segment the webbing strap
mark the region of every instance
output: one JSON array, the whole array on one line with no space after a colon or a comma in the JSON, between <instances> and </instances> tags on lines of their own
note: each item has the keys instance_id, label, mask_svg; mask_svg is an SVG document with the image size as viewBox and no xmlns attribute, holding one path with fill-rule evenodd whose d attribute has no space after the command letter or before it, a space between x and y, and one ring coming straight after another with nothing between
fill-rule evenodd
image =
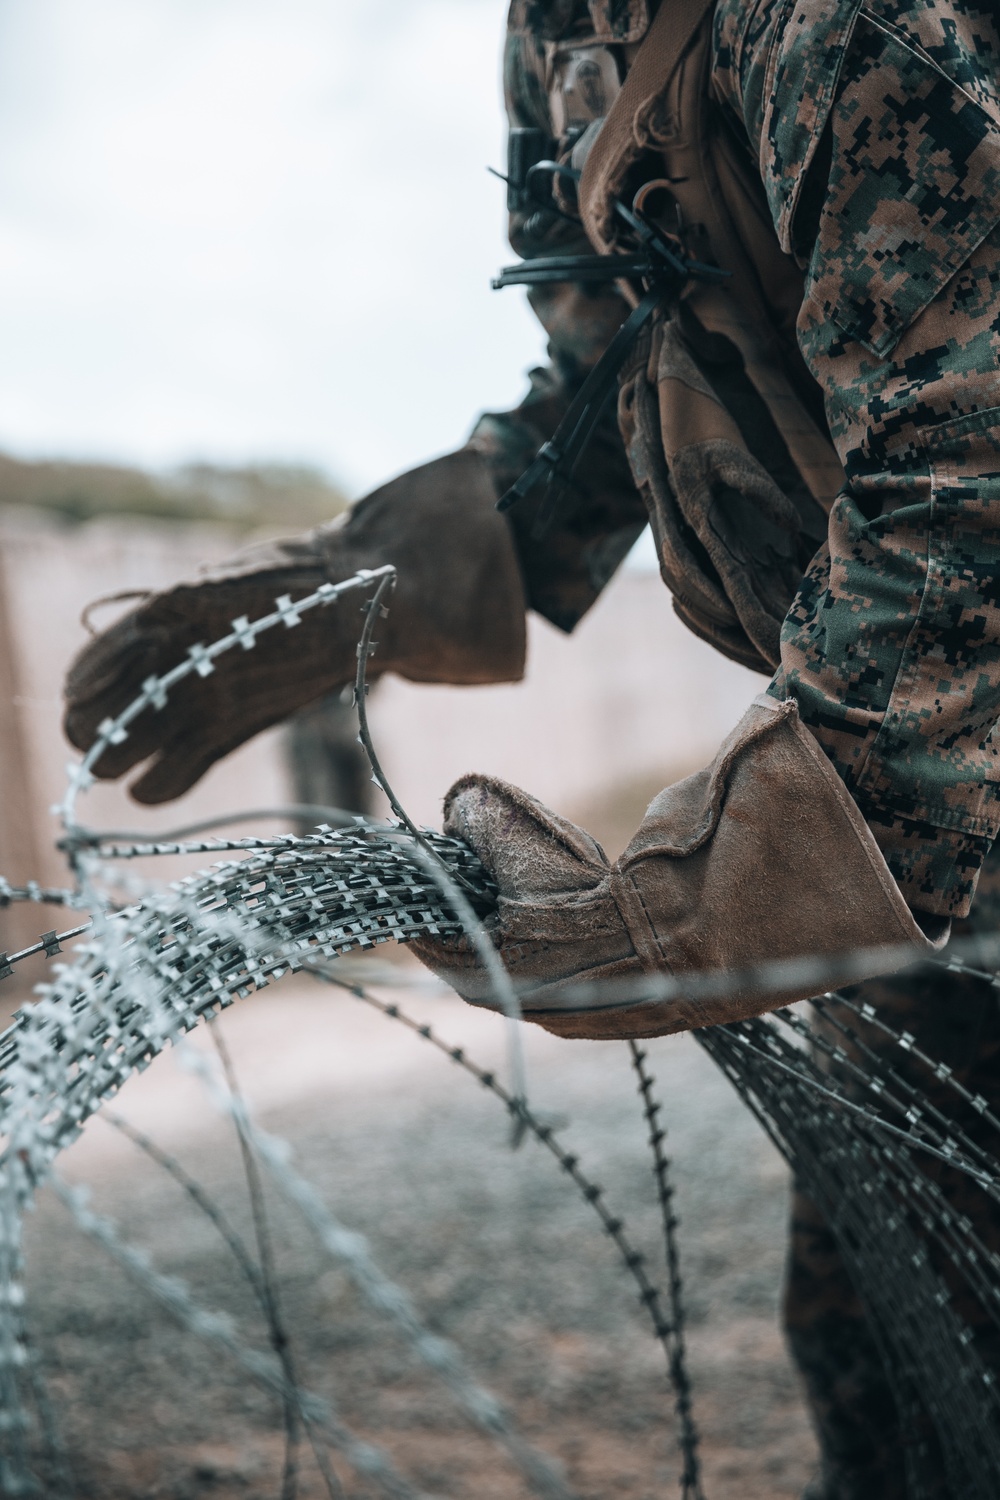
<instances>
[{"instance_id":1,"label":"webbing strap","mask_svg":"<svg viewBox=\"0 0 1000 1500\"><path fill-rule=\"evenodd\" d=\"M777 336L759 262L749 240L741 234L740 208L753 219L752 189L740 183L744 168L726 150L725 134L712 129L707 73L709 39L704 35L698 48L699 31L709 19L715 0L661 0L661 5L584 164L577 192L580 214L594 250L606 253L613 247L616 200L639 153L648 145L663 152L663 166L685 224L703 226L715 262L731 274L727 286L699 286L690 304L708 330L723 333L739 350L751 380L768 408L808 489L824 512L828 512L844 481L843 469L829 437L809 413L795 385L796 371L809 378L796 349L786 350ZM650 117L658 100L672 117L661 141L648 140ZM798 274L775 242L774 250L788 266L770 269L792 278ZM623 280L622 293L634 303L634 294ZM694 65L689 76L683 70L690 55Z\"/></svg>"},{"instance_id":2,"label":"webbing strap","mask_svg":"<svg viewBox=\"0 0 1000 1500\"><path fill-rule=\"evenodd\" d=\"M639 143L635 124L651 99L662 92L705 18L714 7L716 0L661 0L656 16L631 65L622 86L586 158L579 186L578 200L582 220L591 242L599 252L608 252L609 243L604 236L606 206L617 190L616 178L623 158L632 157Z\"/></svg>"}]
</instances>

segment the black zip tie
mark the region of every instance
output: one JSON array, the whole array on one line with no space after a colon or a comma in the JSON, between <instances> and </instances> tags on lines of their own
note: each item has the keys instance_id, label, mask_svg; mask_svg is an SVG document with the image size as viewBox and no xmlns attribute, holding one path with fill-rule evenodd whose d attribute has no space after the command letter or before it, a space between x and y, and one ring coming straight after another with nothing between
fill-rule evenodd
<instances>
[{"instance_id":1,"label":"black zip tie","mask_svg":"<svg viewBox=\"0 0 1000 1500\"><path fill-rule=\"evenodd\" d=\"M672 246L655 224L641 210L628 208L620 199L613 199L614 210L637 238L642 248L638 253L544 257L506 268L491 282L495 290L511 285L575 281L640 280L651 284L643 297L619 329L583 383L551 438L543 445L528 468L502 496L495 507L503 514L541 483L547 489L531 532L538 541L550 530L583 451L595 429L629 350L662 299L679 297L691 279L716 283L730 278L730 271L690 259ZM553 161L538 162L527 175L540 171L562 175L578 183L582 173Z\"/></svg>"},{"instance_id":2,"label":"black zip tie","mask_svg":"<svg viewBox=\"0 0 1000 1500\"><path fill-rule=\"evenodd\" d=\"M546 498L535 524L534 536L544 535L554 520L560 498L571 479L576 465L597 423L623 363L636 338L662 301L665 294L663 287L657 286L648 291L616 333L599 360L590 372L549 441L545 443L530 466L497 502L496 509L502 513L507 511L544 480L547 488Z\"/></svg>"},{"instance_id":3,"label":"black zip tie","mask_svg":"<svg viewBox=\"0 0 1000 1500\"><path fill-rule=\"evenodd\" d=\"M609 282L623 279L640 279L653 277L659 268L649 255L612 256L595 254L540 257L502 268L498 276L492 279L491 288L498 291L514 285L544 284L570 281L577 282Z\"/></svg>"}]
</instances>

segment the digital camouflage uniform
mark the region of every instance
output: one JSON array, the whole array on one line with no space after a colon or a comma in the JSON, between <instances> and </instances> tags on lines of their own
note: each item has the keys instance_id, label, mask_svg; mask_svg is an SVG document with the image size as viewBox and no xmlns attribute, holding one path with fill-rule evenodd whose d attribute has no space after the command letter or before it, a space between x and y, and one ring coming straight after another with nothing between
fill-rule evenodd
<instances>
[{"instance_id":1,"label":"digital camouflage uniform","mask_svg":"<svg viewBox=\"0 0 1000 1500\"><path fill-rule=\"evenodd\" d=\"M965 918L1000 819L993 730L1000 712L1000 19L995 4L948 0L717 0L710 91L760 175L778 242L805 274L795 333L818 388L847 481L830 514L828 538L810 563L783 627L772 695L797 698L801 713L859 805L911 907ZM805 1377L824 1453L823 1496L838 1500L906 1495L901 1448L922 1434L900 1428L892 1395L828 1227L807 1198L796 1196L785 1314L792 1348ZM505 54L505 87L510 125L542 129L564 161L585 126L605 115L651 19L642 0L513 0ZM612 412L603 418L570 506L542 539L534 535L531 501L511 511L530 606L567 631L585 613L648 519ZM505 490L545 441L629 309L615 288L563 284L532 289L531 304L549 333L551 365L533 373L530 394L516 411L482 416L471 438ZM1000 1102L1000 1034L995 996L986 983L943 975L932 983L874 982L867 992L988 1099ZM510 242L525 257L590 250L584 231L549 209L514 212ZM942 1169L942 1187L961 1206L962 1182ZM1000 1248L1000 1225L981 1222L976 1227Z\"/></svg>"}]
</instances>

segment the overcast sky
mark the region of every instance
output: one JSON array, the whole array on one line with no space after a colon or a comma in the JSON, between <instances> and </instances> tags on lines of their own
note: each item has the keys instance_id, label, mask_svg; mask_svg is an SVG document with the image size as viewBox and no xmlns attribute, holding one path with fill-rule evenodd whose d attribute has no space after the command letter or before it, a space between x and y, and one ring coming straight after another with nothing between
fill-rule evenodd
<instances>
[{"instance_id":1,"label":"overcast sky","mask_svg":"<svg viewBox=\"0 0 1000 1500\"><path fill-rule=\"evenodd\" d=\"M484 169L503 162L498 58L505 0L85 0L2 0L0 7L0 447L26 455L91 456L166 466L198 457L230 462L272 459L318 463L355 492L462 440L477 410L516 401L525 369L542 358L542 340L519 292L491 293L488 278L505 259L503 188Z\"/></svg>"}]
</instances>

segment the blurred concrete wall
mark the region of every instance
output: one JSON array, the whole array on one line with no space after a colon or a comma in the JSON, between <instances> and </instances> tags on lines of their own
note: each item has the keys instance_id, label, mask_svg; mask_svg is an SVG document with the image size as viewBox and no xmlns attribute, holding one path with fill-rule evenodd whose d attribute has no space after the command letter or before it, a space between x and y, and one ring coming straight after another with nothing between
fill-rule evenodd
<instances>
[{"instance_id":1,"label":"blurred concrete wall","mask_svg":"<svg viewBox=\"0 0 1000 1500\"><path fill-rule=\"evenodd\" d=\"M47 884L66 884L66 866L55 845L60 826L49 810L65 793L67 762L76 756L61 732L61 682L68 662L88 637L80 618L83 607L98 597L130 589L155 588L196 572L200 563L229 555L242 542L239 531L208 524L149 523L124 517L104 518L79 526L64 526L34 512L5 509L0 516L0 583L8 628L7 668L0 664L0 771L6 815L0 822L0 873L19 884L33 877ZM210 815L218 809L288 800L276 733L270 733L233 756L181 802L155 810L138 808L120 784L96 786L79 804L80 820L91 826L156 830ZM23 907L0 913L0 948L11 949L59 921L53 910ZM177 862L155 869L159 878L174 878L181 871ZM120 605L94 612L95 624L110 622ZM135 872L153 874L152 863ZM12 826L11 809L17 815L17 830Z\"/></svg>"},{"instance_id":2,"label":"blurred concrete wall","mask_svg":"<svg viewBox=\"0 0 1000 1500\"><path fill-rule=\"evenodd\" d=\"M488 771L526 787L558 811L574 817L613 808L616 798L631 799L633 789L643 794L643 804L660 786L705 764L764 680L728 661L691 635L673 614L668 593L655 573L622 570L572 635L566 636L535 616L530 618L528 672L520 685L477 688L426 687L389 679L373 697L372 727L384 749L384 766L404 804L416 820L439 821L441 795L458 775L471 770Z\"/></svg>"},{"instance_id":3,"label":"blurred concrete wall","mask_svg":"<svg viewBox=\"0 0 1000 1500\"><path fill-rule=\"evenodd\" d=\"M708 759L762 681L696 641L676 620L658 576L623 570L571 638L532 618L528 674L523 684L477 689L434 688L387 678L372 695L372 722L385 767L405 805L417 820L438 823L442 795L456 775L472 769L489 771L524 785L563 813L596 819L598 835L616 839L616 810L629 818L659 786ZM29 511L6 510L0 520L0 568L4 605L0 618L0 762L4 797L0 821L0 872L11 880L62 883L66 873L55 843L59 829L48 809L62 796L70 751L60 730L60 685L67 662L87 637L79 616L88 601L127 589L155 588L196 572L199 564L225 556L242 544L239 533L211 523L155 524L116 517L67 528ZM121 784L97 786L80 804L81 821L92 825L153 831L231 810L291 800L280 731L270 731L230 757L180 802L156 810L136 807ZM13 947L23 917L6 913L0 947ZM30 909L25 915L32 936L48 923ZM178 865L157 867L159 877L174 878ZM98 624L114 617L111 607L94 615Z\"/></svg>"}]
</instances>

